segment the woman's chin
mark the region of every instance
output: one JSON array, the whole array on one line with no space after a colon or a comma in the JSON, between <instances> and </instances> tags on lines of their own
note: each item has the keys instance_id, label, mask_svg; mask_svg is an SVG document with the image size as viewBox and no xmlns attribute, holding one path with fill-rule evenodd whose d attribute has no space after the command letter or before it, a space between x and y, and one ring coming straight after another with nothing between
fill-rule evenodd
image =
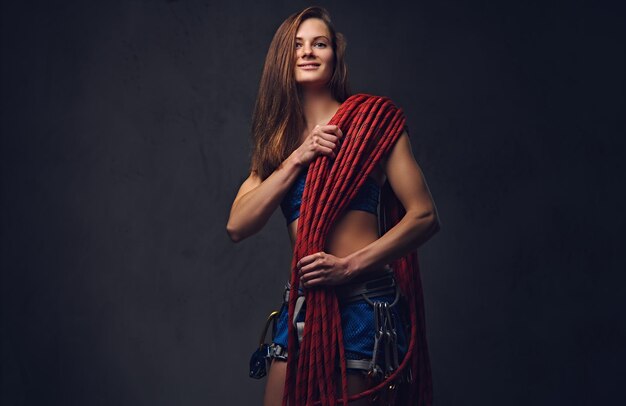
<instances>
[{"instance_id":1,"label":"woman's chin","mask_svg":"<svg viewBox=\"0 0 626 406\"><path fill-rule=\"evenodd\" d=\"M324 81L316 80L318 81L300 80L302 81L297 81L297 84L304 90L317 90L328 87L328 81Z\"/></svg>"}]
</instances>

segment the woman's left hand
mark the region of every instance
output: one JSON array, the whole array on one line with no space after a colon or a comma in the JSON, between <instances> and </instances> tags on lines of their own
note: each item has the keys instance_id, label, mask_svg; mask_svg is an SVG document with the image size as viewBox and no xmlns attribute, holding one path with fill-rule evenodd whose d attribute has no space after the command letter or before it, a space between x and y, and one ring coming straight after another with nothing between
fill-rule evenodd
<instances>
[{"instance_id":1,"label":"woman's left hand","mask_svg":"<svg viewBox=\"0 0 626 406\"><path fill-rule=\"evenodd\" d=\"M300 275L300 279L303 287L308 288L316 287L324 285L337 285L345 283L352 278L350 263L346 258L341 258L321 251L301 258L296 265L297 270Z\"/></svg>"}]
</instances>

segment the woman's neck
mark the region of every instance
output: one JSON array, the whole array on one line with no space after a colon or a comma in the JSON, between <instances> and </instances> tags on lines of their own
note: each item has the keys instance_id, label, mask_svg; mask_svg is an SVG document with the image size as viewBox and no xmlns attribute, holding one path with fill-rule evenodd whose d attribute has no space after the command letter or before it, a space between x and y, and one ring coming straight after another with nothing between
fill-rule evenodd
<instances>
[{"instance_id":1,"label":"woman's neck","mask_svg":"<svg viewBox=\"0 0 626 406\"><path fill-rule=\"evenodd\" d=\"M334 99L328 89L318 90L311 90L307 89L302 92L303 97L302 97L305 120L310 131L318 124L324 125L332 118L341 104Z\"/></svg>"}]
</instances>

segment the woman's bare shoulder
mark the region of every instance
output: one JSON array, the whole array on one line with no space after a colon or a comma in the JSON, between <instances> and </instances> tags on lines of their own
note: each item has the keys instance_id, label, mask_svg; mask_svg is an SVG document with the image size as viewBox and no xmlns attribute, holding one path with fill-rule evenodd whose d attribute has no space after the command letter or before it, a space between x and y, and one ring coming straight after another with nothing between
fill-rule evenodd
<instances>
[{"instance_id":1,"label":"woman's bare shoulder","mask_svg":"<svg viewBox=\"0 0 626 406\"><path fill-rule=\"evenodd\" d=\"M421 169L414 157L409 137L406 129L392 147L385 165L385 170L390 186L407 211L414 210L424 215L429 215L435 212L434 204L427 184Z\"/></svg>"},{"instance_id":2,"label":"woman's bare shoulder","mask_svg":"<svg viewBox=\"0 0 626 406\"><path fill-rule=\"evenodd\" d=\"M394 150L406 150L407 146L411 150L410 142L410 138L408 133L405 128L402 133L398 137L386 153L381 156L380 163L382 170L387 166L388 161Z\"/></svg>"}]
</instances>

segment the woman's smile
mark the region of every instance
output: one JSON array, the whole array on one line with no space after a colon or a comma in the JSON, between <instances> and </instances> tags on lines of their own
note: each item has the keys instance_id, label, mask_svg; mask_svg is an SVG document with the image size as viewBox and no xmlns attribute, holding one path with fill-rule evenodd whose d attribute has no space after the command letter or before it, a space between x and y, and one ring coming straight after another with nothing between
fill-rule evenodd
<instances>
[{"instance_id":1,"label":"woman's smile","mask_svg":"<svg viewBox=\"0 0 626 406\"><path fill-rule=\"evenodd\" d=\"M300 68L306 70L314 70L316 69L321 65L317 64L306 64L302 65L299 65Z\"/></svg>"}]
</instances>

